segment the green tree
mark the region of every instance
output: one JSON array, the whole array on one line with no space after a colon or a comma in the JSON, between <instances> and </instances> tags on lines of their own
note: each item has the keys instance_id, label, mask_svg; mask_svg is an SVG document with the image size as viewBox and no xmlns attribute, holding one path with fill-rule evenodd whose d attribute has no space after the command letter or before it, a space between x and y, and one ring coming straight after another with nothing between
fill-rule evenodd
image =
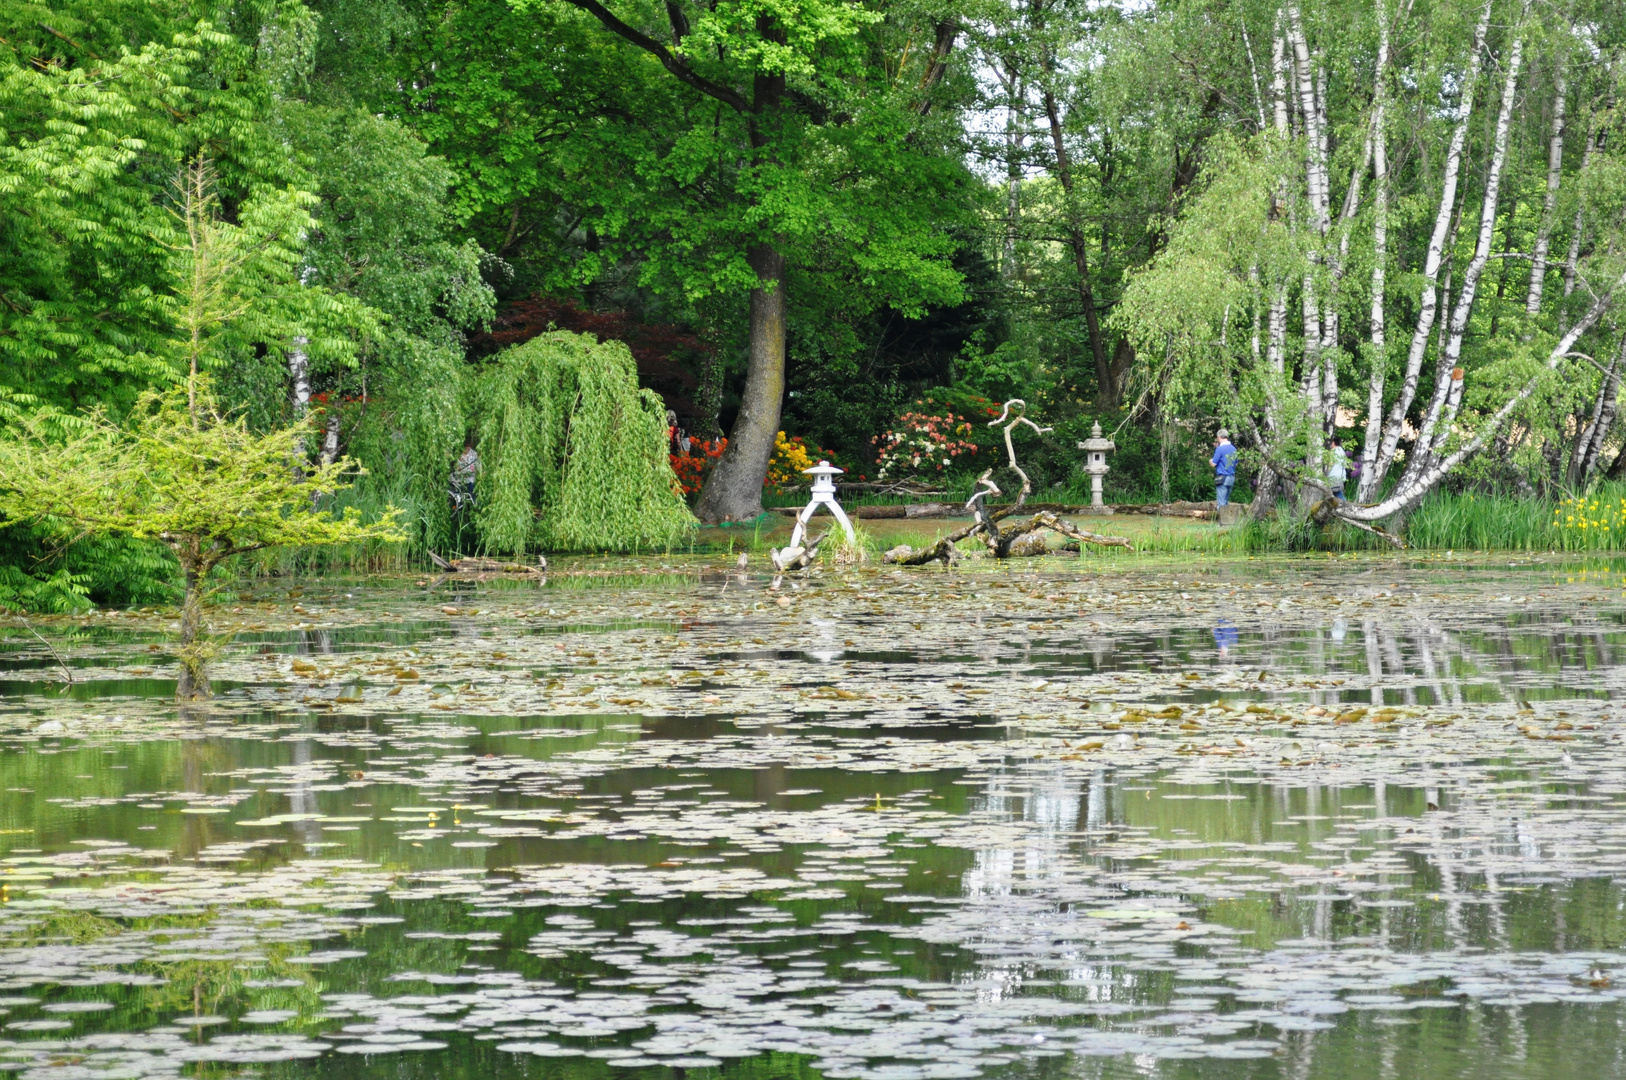
<instances>
[{"instance_id":1,"label":"green tree","mask_svg":"<svg viewBox=\"0 0 1626 1080\"><path fill-rule=\"evenodd\" d=\"M1504 463L1524 444L1540 447L1555 481L1596 468L1619 373L1592 358L1615 356L1618 346L1606 316L1626 285L1620 251L1619 154L1596 137L1610 125L1621 23L1604 8L1580 4L1564 15L1525 3L1488 0L1470 7L1330 3L1229 13L1200 2L1174 8L1253 30L1248 71L1207 80L1256 108L1255 133L1220 144L1155 263L1133 281L1115 318L1154 362L1143 371L1148 384L1189 404L1200 400L1250 434L1267 465L1256 506L1273 507L1276 474L1309 503L1325 500L1326 437L1361 415L1359 505L1322 503L1317 512L1365 529L1412 508L1489 446ZM1527 282L1496 268L1529 259ZM1594 48L1601 63L1576 62Z\"/></svg>"},{"instance_id":2,"label":"green tree","mask_svg":"<svg viewBox=\"0 0 1626 1080\"><path fill-rule=\"evenodd\" d=\"M295 370L262 362L242 395L265 404L291 402L295 416L303 414L313 394L324 400L320 457L330 461L345 447L367 465L371 475L362 485L407 507L418 536L431 548L450 542L452 529L446 494L447 477L467 433L465 333L488 326L496 298L483 276L490 259L475 240L459 235L449 194L455 173L412 129L396 120L372 116L354 105L328 106L292 101L280 106L276 125L295 150L315 196L312 225L302 250L301 281L364 306L376 323L354 325L355 354L325 358L307 348ZM292 381L292 395L280 393Z\"/></svg>"},{"instance_id":3,"label":"green tree","mask_svg":"<svg viewBox=\"0 0 1626 1080\"><path fill-rule=\"evenodd\" d=\"M222 415L206 378L199 377L165 391L145 392L123 424L98 409L68 425L50 411L33 414L0 443L0 513L18 521L53 521L75 531L160 541L175 555L185 579L178 644L180 667L177 695L183 699L209 696L207 666L216 648L201 637L208 575L223 561L240 554L272 547L400 539L395 513L365 524L353 508L338 517L320 508L322 500L340 489L356 468L350 460L296 467L309 424L301 423L262 434L250 430L244 418Z\"/></svg>"},{"instance_id":4,"label":"green tree","mask_svg":"<svg viewBox=\"0 0 1626 1080\"><path fill-rule=\"evenodd\" d=\"M593 0L570 1L623 45L624 66L669 97L661 137L652 141L630 129L619 150L630 182L597 198L593 215L602 246L638 255L640 280L691 298L745 292L749 297L746 379L729 447L696 507L701 520L735 520L756 516L786 387L787 290L799 268L839 272L908 313L959 298L959 277L947 263L956 243L933 218L934 194L964 175L961 165L941 153L954 111L929 109L945 75L957 28L952 19L930 20L903 4L879 10L842 0L823 0L792 10L748 0L711 5L636 4L617 13ZM515 0L515 7L563 23L565 14L549 0Z\"/></svg>"}]
</instances>

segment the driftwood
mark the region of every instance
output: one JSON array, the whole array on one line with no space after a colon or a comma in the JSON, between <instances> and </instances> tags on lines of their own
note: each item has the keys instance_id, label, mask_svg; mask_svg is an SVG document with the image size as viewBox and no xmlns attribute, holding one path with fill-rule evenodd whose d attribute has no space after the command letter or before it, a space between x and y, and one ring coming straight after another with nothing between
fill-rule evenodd
<instances>
[{"instance_id":1,"label":"driftwood","mask_svg":"<svg viewBox=\"0 0 1626 1080\"><path fill-rule=\"evenodd\" d=\"M546 559L540 556L535 564L514 563L479 557L471 557L453 560L447 563L446 568L458 573L498 573L521 574L541 574L547 570Z\"/></svg>"},{"instance_id":2,"label":"driftwood","mask_svg":"<svg viewBox=\"0 0 1626 1080\"><path fill-rule=\"evenodd\" d=\"M995 426L1010 418L1003 431L1008 455L1008 467L1020 477L1022 482L1014 503L989 513L983 504L988 497L1003 494L991 478L993 469L986 470L977 480L977 489L964 505L973 513L973 522L917 553L905 545L893 549L884 556L884 561L901 565L922 565L934 561L953 562L957 556L956 543L979 534L991 557L998 559L1043 554L1043 547L1028 539L1042 530L1053 531L1083 543L1134 548L1126 538L1100 535L1080 529L1051 510L1040 510L1021 523L1001 527L1000 522L1021 510L1032 489L1029 477L1018 465L1011 438L1012 431L1019 423L1025 423L1041 434L1048 431L1024 416L1025 404L1021 399L1011 399L998 419L989 424ZM1012 416L1012 405L1018 408Z\"/></svg>"}]
</instances>

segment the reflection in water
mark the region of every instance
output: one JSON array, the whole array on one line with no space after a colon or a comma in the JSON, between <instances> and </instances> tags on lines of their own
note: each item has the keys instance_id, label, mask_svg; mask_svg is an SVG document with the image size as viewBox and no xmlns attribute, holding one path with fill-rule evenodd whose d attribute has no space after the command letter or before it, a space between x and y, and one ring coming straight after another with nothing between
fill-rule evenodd
<instances>
[{"instance_id":1,"label":"reflection in water","mask_svg":"<svg viewBox=\"0 0 1626 1080\"><path fill-rule=\"evenodd\" d=\"M0 992L0 1067L29 1077L177 1077L184 1068L266 1068L288 1078L678 1076L915 1078L1096 1076L1365 1078L1608 1075L1624 1048L1626 976L1614 974L1626 936L1626 775L1607 703L1619 694L1611 614L1579 630L1560 609L1465 619L1417 605L1389 612L1390 590L1339 588L1348 614L1305 613L1290 581L1264 604L1115 617L1039 575L980 580L922 575L786 582L787 613L751 579L601 582L615 596L596 624L536 617L567 602L557 584L487 591L459 582L458 605L524 600L514 628L432 610L423 619L256 636L283 649L238 662L243 691L221 713L159 718L165 737L19 715L0 760ZM120 642L105 638L73 662L129 695ZM911 624L969 580L981 590L951 630ZM17 683L29 709L55 709L36 683ZM814 606L818 588L841 590L842 603ZM1521 710L1549 698L1565 711Z\"/></svg>"}]
</instances>

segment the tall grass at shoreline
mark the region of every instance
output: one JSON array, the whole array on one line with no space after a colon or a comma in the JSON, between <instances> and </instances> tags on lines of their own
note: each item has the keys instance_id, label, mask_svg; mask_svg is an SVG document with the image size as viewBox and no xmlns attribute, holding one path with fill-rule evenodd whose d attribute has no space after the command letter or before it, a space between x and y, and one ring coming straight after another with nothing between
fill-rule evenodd
<instances>
[{"instance_id":1,"label":"tall grass at shoreline","mask_svg":"<svg viewBox=\"0 0 1626 1080\"><path fill-rule=\"evenodd\" d=\"M1398 527L1407 547L1420 550L1559 552L1605 552L1626 550L1626 483L1602 484L1588 496L1564 499L1434 492ZM1384 538L1345 525L1315 526L1292 514L1280 514L1259 521L1249 517L1234 527L1181 528L1173 525L1142 530L1135 538L1137 551L1151 553L1259 554L1275 552L1393 550ZM1096 528L1111 533L1108 517Z\"/></svg>"}]
</instances>

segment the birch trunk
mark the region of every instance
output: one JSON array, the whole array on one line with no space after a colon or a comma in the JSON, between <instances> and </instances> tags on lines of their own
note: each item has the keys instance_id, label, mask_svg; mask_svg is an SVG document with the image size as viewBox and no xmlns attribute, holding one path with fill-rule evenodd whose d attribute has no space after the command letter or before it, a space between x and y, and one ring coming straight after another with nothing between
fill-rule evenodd
<instances>
[{"instance_id":1,"label":"birch trunk","mask_svg":"<svg viewBox=\"0 0 1626 1080\"><path fill-rule=\"evenodd\" d=\"M341 419L339 413L330 407L324 422L324 430L320 460L323 466L331 465L336 461L339 455L339 440Z\"/></svg>"},{"instance_id":2,"label":"birch trunk","mask_svg":"<svg viewBox=\"0 0 1626 1080\"><path fill-rule=\"evenodd\" d=\"M1301 11L1295 3L1286 7L1288 20L1287 35L1294 54L1293 66L1300 106L1304 119L1307 156L1307 183L1310 205L1315 216L1312 224L1319 236L1325 238L1330 228L1329 208L1330 204L1327 165L1325 154L1325 122L1311 67L1311 59L1303 27Z\"/></svg>"},{"instance_id":3,"label":"birch trunk","mask_svg":"<svg viewBox=\"0 0 1626 1080\"><path fill-rule=\"evenodd\" d=\"M1313 229L1320 245L1324 245L1330 231L1330 188L1325 151L1325 120L1311 65L1311 57L1303 27L1302 12L1296 3L1286 6L1288 43L1293 51L1293 74L1304 125L1306 161L1306 185ZM1326 363L1332 363L1333 397L1336 402L1336 358L1324 349L1327 333L1315 278L1317 267L1325 263L1323 250L1313 248L1309 257L1310 268L1304 276L1301 291L1304 343L1302 384L1307 412L1314 421L1308 452L1312 471L1318 467L1320 444L1315 435L1326 429L1324 388L1327 378Z\"/></svg>"},{"instance_id":4,"label":"birch trunk","mask_svg":"<svg viewBox=\"0 0 1626 1080\"><path fill-rule=\"evenodd\" d=\"M1566 111L1566 83L1563 69L1561 65L1557 71L1552 129L1549 145L1548 170L1543 213L1532 255L1532 266L1525 308L1528 321L1522 337L1528 341L1535 329L1533 320L1539 314L1548 262L1551 230L1553 226L1561 177Z\"/></svg>"},{"instance_id":5,"label":"birch trunk","mask_svg":"<svg viewBox=\"0 0 1626 1080\"><path fill-rule=\"evenodd\" d=\"M1393 461L1407 415L1415 396L1422 365L1438 314L1439 277L1456 202L1463 155L1491 12L1491 4L1486 2L1476 26L1468 68L1462 84L1452 137L1446 157L1441 194L1434 225L1425 257L1418 316L1408 351L1401 390L1388 416L1377 456L1363 482L1369 492L1377 492Z\"/></svg>"},{"instance_id":6,"label":"birch trunk","mask_svg":"<svg viewBox=\"0 0 1626 1080\"><path fill-rule=\"evenodd\" d=\"M308 340L304 335L293 336L287 358L291 382L291 405L295 421L303 420L309 414L311 390L308 355L306 351ZM299 442L295 465L303 464L309 457L309 447L302 435Z\"/></svg>"},{"instance_id":7,"label":"birch trunk","mask_svg":"<svg viewBox=\"0 0 1626 1080\"><path fill-rule=\"evenodd\" d=\"M291 403L295 420L303 419L308 413L311 396L308 355L306 351L308 340L304 335L293 337L287 359L292 386L291 395Z\"/></svg>"},{"instance_id":8,"label":"birch trunk","mask_svg":"<svg viewBox=\"0 0 1626 1080\"><path fill-rule=\"evenodd\" d=\"M1489 439L1494 437L1513 412L1529 398L1572 351L1576 342L1612 307L1616 293L1626 288L1625 272L1597 298L1583 317L1563 335L1550 352L1542 372L1534 376L1477 429L1473 437L1452 453L1436 460L1424 471L1407 481L1405 477L1391 495L1379 503L1367 505L1343 504L1332 511L1333 516L1350 522L1363 523L1379 521L1413 507L1456 466L1481 449Z\"/></svg>"},{"instance_id":9,"label":"birch trunk","mask_svg":"<svg viewBox=\"0 0 1626 1080\"><path fill-rule=\"evenodd\" d=\"M1389 26L1380 0L1378 7L1379 37L1378 76L1375 82L1371 139L1374 176L1374 209L1373 266L1371 278L1370 337L1371 347L1367 421L1362 451L1362 466L1356 497L1359 502L1367 502L1375 491L1370 480L1382 431L1382 406L1387 367L1385 289L1389 188L1386 133L1387 87L1384 75L1389 61Z\"/></svg>"},{"instance_id":10,"label":"birch trunk","mask_svg":"<svg viewBox=\"0 0 1626 1080\"><path fill-rule=\"evenodd\" d=\"M1585 485L1597 467L1603 448L1604 442L1612 428L1618 405L1618 396L1621 370L1626 364L1626 336L1623 336L1615 358L1604 374L1589 422L1578 437L1570 466L1568 481L1571 488Z\"/></svg>"},{"instance_id":11,"label":"birch trunk","mask_svg":"<svg viewBox=\"0 0 1626 1080\"><path fill-rule=\"evenodd\" d=\"M1460 365L1463 343L1476 298L1478 284L1490 257L1499 202L1501 180L1506 161L1512 114L1524 47L1522 16L1510 52L1494 136L1492 159L1488 166L1475 251L1463 274L1462 284L1449 319L1448 329L1440 354L1435 390L1401 483L1428 470L1436 450L1444 443L1460 403L1463 389L1463 371Z\"/></svg>"}]
</instances>

